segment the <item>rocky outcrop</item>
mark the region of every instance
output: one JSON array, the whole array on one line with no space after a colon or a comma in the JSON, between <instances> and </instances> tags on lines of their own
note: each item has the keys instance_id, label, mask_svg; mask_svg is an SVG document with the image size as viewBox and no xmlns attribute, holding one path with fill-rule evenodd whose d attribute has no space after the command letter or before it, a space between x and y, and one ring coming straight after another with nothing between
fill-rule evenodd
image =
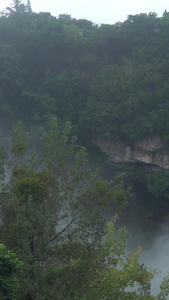
<instances>
[{"instance_id":1,"label":"rocky outcrop","mask_svg":"<svg viewBox=\"0 0 169 300\"><path fill-rule=\"evenodd\" d=\"M114 162L127 163L143 163L149 165L154 166L154 169L157 168L169 169L169 152L165 152L162 141L159 137L152 137L154 138L145 139L132 144L125 144L121 141L117 142L110 140L99 141L95 141L95 143L100 149L100 150L108 155L110 160Z\"/></svg>"}]
</instances>

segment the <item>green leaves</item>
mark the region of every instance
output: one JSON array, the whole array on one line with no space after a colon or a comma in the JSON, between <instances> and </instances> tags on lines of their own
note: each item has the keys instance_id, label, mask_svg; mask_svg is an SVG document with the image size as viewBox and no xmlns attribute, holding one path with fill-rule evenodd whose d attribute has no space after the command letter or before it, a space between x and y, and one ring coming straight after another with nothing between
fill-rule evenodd
<instances>
[{"instance_id":1,"label":"green leaves","mask_svg":"<svg viewBox=\"0 0 169 300\"><path fill-rule=\"evenodd\" d=\"M4 181L5 177L5 163L8 156L6 152L4 150L2 146L0 146L0 182L1 180L0 184Z\"/></svg>"},{"instance_id":2,"label":"green leaves","mask_svg":"<svg viewBox=\"0 0 169 300\"><path fill-rule=\"evenodd\" d=\"M19 299L25 299L29 296L39 300L43 297L54 299L57 291L58 299L80 299L86 292L99 271L104 267L102 259L99 255L98 248L104 235L105 225L101 217L102 209L109 203L116 202L118 208L127 201L127 194L122 186L122 182L118 179L114 187L115 182L97 180L98 172L92 172L89 167L85 148L77 146L76 137L71 136L71 123L67 121L62 130L59 126L57 118L53 117L50 122L48 130L41 136L41 152L31 160L27 155L27 148L29 144L29 134L24 131L21 122L12 130L12 148L13 160L10 164L12 177L0 193L0 205L1 225L0 238L5 244L16 252L18 257L25 263L18 276L20 282Z\"/></svg>"},{"instance_id":3,"label":"green leaves","mask_svg":"<svg viewBox=\"0 0 169 300\"><path fill-rule=\"evenodd\" d=\"M133 253L126 254L126 240L128 233L125 227L118 230L115 229L116 216L106 225L101 216L103 209L113 203L115 212L119 211L127 202L130 193L130 189L125 190L123 186L123 177L119 175L111 181L101 180L96 172L92 173L88 165L86 149L77 145L76 138L71 136L71 123L67 122L64 128L60 129L57 118L53 117L50 122L48 131L44 132L41 139L42 147L35 164L36 157L33 158L33 162L25 156L29 139L29 134L24 132L21 121L12 131L12 140L13 164L9 164L12 176L8 183L4 183L3 188L0 192L0 211L1 221L0 240L9 248L16 252L17 256L9 252L4 254L5 248L0 246L0 287L3 295L4 289L12 293L17 289L16 281L11 277L20 265L17 257L24 263L16 276L20 284L17 299L44 299L56 300L56 294L59 300L84 300L89 299L96 300L100 299L115 300L123 299L144 300L163 299L164 295L168 295L168 278L164 279L161 288L161 293L156 298L150 293L151 281L156 271L150 271L143 265L139 265L140 248ZM2 153L2 167L6 156ZM1 298L11 300L15 299L15 294L14 298Z\"/></svg>"},{"instance_id":4,"label":"green leaves","mask_svg":"<svg viewBox=\"0 0 169 300\"><path fill-rule=\"evenodd\" d=\"M16 294L16 292L18 288L18 282L16 279L15 274L16 272L23 264L12 251L7 250L5 246L2 244L0 244L0 298L3 300L12 300L17 299Z\"/></svg>"},{"instance_id":5,"label":"green leaves","mask_svg":"<svg viewBox=\"0 0 169 300\"><path fill-rule=\"evenodd\" d=\"M29 142L29 133L24 131L22 127L22 123L20 120L17 125L13 130L11 134L12 146L11 151L14 156L14 157L16 160L16 166L18 166L19 168L22 159L26 154L28 148Z\"/></svg>"},{"instance_id":6,"label":"green leaves","mask_svg":"<svg viewBox=\"0 0 169 300\"><path fill-rule=\"evenodd\" d=\"M97 268L97 275L91 284L90 289L86 291L86 295L81 298L84 299L106 299L110 300L115 299L134 299L150 300L156 299L150 292L151 281L156 272L153 269L150 273L144 265L139 265L139 257L141 253L140 247L135 253L130 253L127 255L125 255L125 247L126 237L128 234L125 228L121 228L118 232L115 229L115 225L116 217L112 221L107 224L107 228L105 236L103 240L100 244L98 248L98 256L100 260L104 261L102 269Z\"/></svg>"}]
</instances>

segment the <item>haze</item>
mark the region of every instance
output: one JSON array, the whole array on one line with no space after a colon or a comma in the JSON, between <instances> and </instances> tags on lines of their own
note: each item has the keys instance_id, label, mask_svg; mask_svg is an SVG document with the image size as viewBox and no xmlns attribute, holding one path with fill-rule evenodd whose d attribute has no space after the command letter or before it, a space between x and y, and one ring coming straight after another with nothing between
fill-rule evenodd
<instances>
[{"instance_id":1,"label":"haze","mask_svg":"<svg viewBox=\"0 0 169 300\"><path fill-rule=\"evenodd\" d=\"M70 14L73 18L80 19L86 19L92 21L93 23L100 24L104 23L107 24L113 24L119 21L123 22L129 14L133 15L137 14L142 13L156 12L161 17L165 9L168 11L169 9L169 4L168 0L155 1L153 0L144 0L140 1L130 0L121 0L117 1L111 0L47 0L31 0L32 10L36 12L41 12L39 11L47 12L51 12L51 14L57 17L60 14ZM0 0L0 9L1 11L11 4L12 0ZM26 3L26 0L22 1Z\"/></svg>"}]
</instances>

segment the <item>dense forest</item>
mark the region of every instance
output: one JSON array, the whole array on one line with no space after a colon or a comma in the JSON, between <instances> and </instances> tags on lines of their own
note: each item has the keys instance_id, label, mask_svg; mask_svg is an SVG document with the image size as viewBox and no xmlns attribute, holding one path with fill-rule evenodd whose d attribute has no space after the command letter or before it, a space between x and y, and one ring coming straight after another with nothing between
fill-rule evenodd
<instances>
[{"instance_id":1,"label":"dense forest","mask_svg":"<svg viewBox=\"0 0 169 300\"><path fill-rule=\"evenodd\" d=\"M87 20L77 20L68 15L61 15L57 18L48 13L34 13L31 9L31 4L29 0L26 6L21 1L14 1L12 6L1 13L0 22L0 83L0 122L1 132L5 134L5 128L9 129L19 120L23 121L24 125L34 133L35 139L46 127L51 117L56 114L61 125L68 121L72 122L74 134L78 137L80 143L89 147L89 152L94 153L91 147L93 140L110 138L114 140L119 140L133 142L156 135L160 136L166 149L169 149L169 125L168 116L169 68L168 43L169 14L166 10L161 18L157 17L156 13L129 15L127 20L122 23L119 22L113 25L103 24L99 26ZM140 174L139 170L134 169L131 177L138 179L136 184L144 184L144 189L148 195L144 197L151 199L150 210L159 211L163 214L169 208L168 199L169 188L168 179L169 174L166 170L159 173L160 181L164 182L161 188L156 188L158 181L158 174ZM159 198L162 203L159 208ZM8 124L4 127L4 120Z\"/></svg>"},{"instance_id":2,"label":"dense forest","mask_svg":"<svg viewBox=\"0 0 169 300\"><path fill-rule=\"evenodd\" d=\"M51 116L57 114L58 118L64 122L68 120L72 122L74 129L85 143L88 138L91 142L93 137L117 136L121 135L123 139L136 140L143 137L159 133L162 137L166 147L169 146L168 99L168 82L169 78L168 67L169 62L168 53L168 37L169 13L164 12L163 17L159 18L154 13L129 16L125 22L112 25L104 25L98 26L87 20L77 20L68 15L60 15L57 19L49 13L33 13L30 6L20 5L1 14L0 23L0 30L1 42L0 46L1 110L1 116L22 120L26 123L44 126Z\"/></svg>"},{"instance_id":3,"label":"dense forest","mask_svg":"<svg viewBox=\"0 0 169 300\"><path fill-rule=\"evenodd\" d=\"M160 136L167 152L169 148L169 103L168 99L169 89L169 14L166 10L160 18L154 13L134 15L129 15L126 21L110 25L106 24L98 25L84 19L77 20L68 15L61 15L57 18L46 12L36 13L32 11L30 0L25 4L19 0L13 0L13 4L0 14L0 142L8 140L10 131L10 142L9 159L3 148L0 148L0 177L1 181L0 198L0 270L0 298L6 300L100 300L141 299L145 300L166 299L168 291L168 277L163 281L160 294L152 297L150 287L155 271L148 271L144 265L139 264L140 249L126 257L125 252L126 229L122 228L116 233L115 227L117 217L107 224L102 220L101 211L113 203L114 214L120 214L133 195L142 207L155 216L165 216L169 211L169 170L148 171L142 166L131 166L111 163L93 144L93 140L106 139L121 140L133 142L156 135ZM142 190L142 200L137 199L137 190ZM35 154L30 150L30 146L37 149ZM95 167L100 167L101 173L94 171ZM82 146L87 146L89 154L87 159L86 149ZM10 175L10 179L5 177L6 170ZM132 193L128 185L133 187Z\"/></svg>"}]
</instances>

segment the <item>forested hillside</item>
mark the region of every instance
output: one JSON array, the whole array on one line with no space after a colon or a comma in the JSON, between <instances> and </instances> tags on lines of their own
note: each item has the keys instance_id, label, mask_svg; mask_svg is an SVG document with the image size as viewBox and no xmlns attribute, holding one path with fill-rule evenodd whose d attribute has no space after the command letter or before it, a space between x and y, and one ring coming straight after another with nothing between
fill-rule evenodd
<instances>
[{"instance_id":1,"label":"forested hillside","mask_svg":"<svg viewBox=\"0 0 169 300\"><path fill-rule=\"evenodd\" d=\"M93 140L110 138L115 141L120 139L129 142L133 142L156 135L160 136L166 149L169 150L169 103L168 99L169 89L169 14L166 10L161 18L154 13L134 15L129 15L125 22L112 25L103 24L99 26L88 20L77 20L68 15L61 15L57 18L48 13L34 13L31 9L30 1L25 5L20 1L13 1L13 6L1 13L0 22L0 118L1 135L5 134L5 128L10 129L19 120L37 136L45 129L51 117L57 115L60 124L64 124L68 120L72 123L74 131L82 145L91 145ZM159 174L162 179L162 186L156 187L159 178L157 174L140 175L133 170L131 177L144 184L144 190L148 191L150 210L154 206L159 212L159 199L163 199L161 209L168 207L168 198L169 186L167 182L168 171L163 171Z\"/></svg>"},{"instance_id":2,"label":"forested hillside","mask_svg":"<svg viewBox=\"0 0 169 300\"><path fill-rule=\"evenodd\" d=\"M156 13L129 15L126 21L110 25L106 24L98 25L84 19L77 20L68 15L61 15L56 18L47 12L36 13L32 11L30 0L25 4L19 0L13 0L12 5L0 14L0 141L7 144L7 153L0 146L0 244L0 297L5 300L56 300L117 300L121 299L162 300L167 299L169 276L162 283L158 296L151 295L151 281L155 273L139 263L140 249L126 256L125 247L127 232L125 228L116 231L116 216L107 225L102 212L111 206L112 214L120 214L124 217L130 210L139 211L146 218L164 219L169 213L169 170L155 169L144 165L112 163L93 143L106 140L121 141L132 144L156 136L163 142L166 153L169 149L169 12L165 11L162 17L158 17ZM89 165L86 151L84 145L89 152ZM100 167L101 171L94 171L95 167ZM125 207L128 200L128 211Z\"/></svg>"},{"instance_id":3,"label":"forested hillside","mask_svg":"<svg viewBox=\"0 0 169 300\"><path fill-rule=\"evenodd\" d=\"M160 134L166 146L169 146L168 96L169 86L169 56L168 52L169 42L168 32L169 26L169 12L164 12L163 17L158 18L155 13L134 15L130 15L125 22L112 25L104 25L98 26L87 20L77 20L68 15L61 15L57 18L48 13L35 13L31 11L31 7L21 5L2 13L0 19L0 34L1 38L0 47L0 73L1 87L0 100L1 116L22 120L26 123L45 126L45 122L53 115L57 114L58 118L63 121L71 121L77 134L82 138L84 142L88 139L113 136L114 138L120 135L123 139L136 140L154 134Z\"/></svg>"}]
</instances>

